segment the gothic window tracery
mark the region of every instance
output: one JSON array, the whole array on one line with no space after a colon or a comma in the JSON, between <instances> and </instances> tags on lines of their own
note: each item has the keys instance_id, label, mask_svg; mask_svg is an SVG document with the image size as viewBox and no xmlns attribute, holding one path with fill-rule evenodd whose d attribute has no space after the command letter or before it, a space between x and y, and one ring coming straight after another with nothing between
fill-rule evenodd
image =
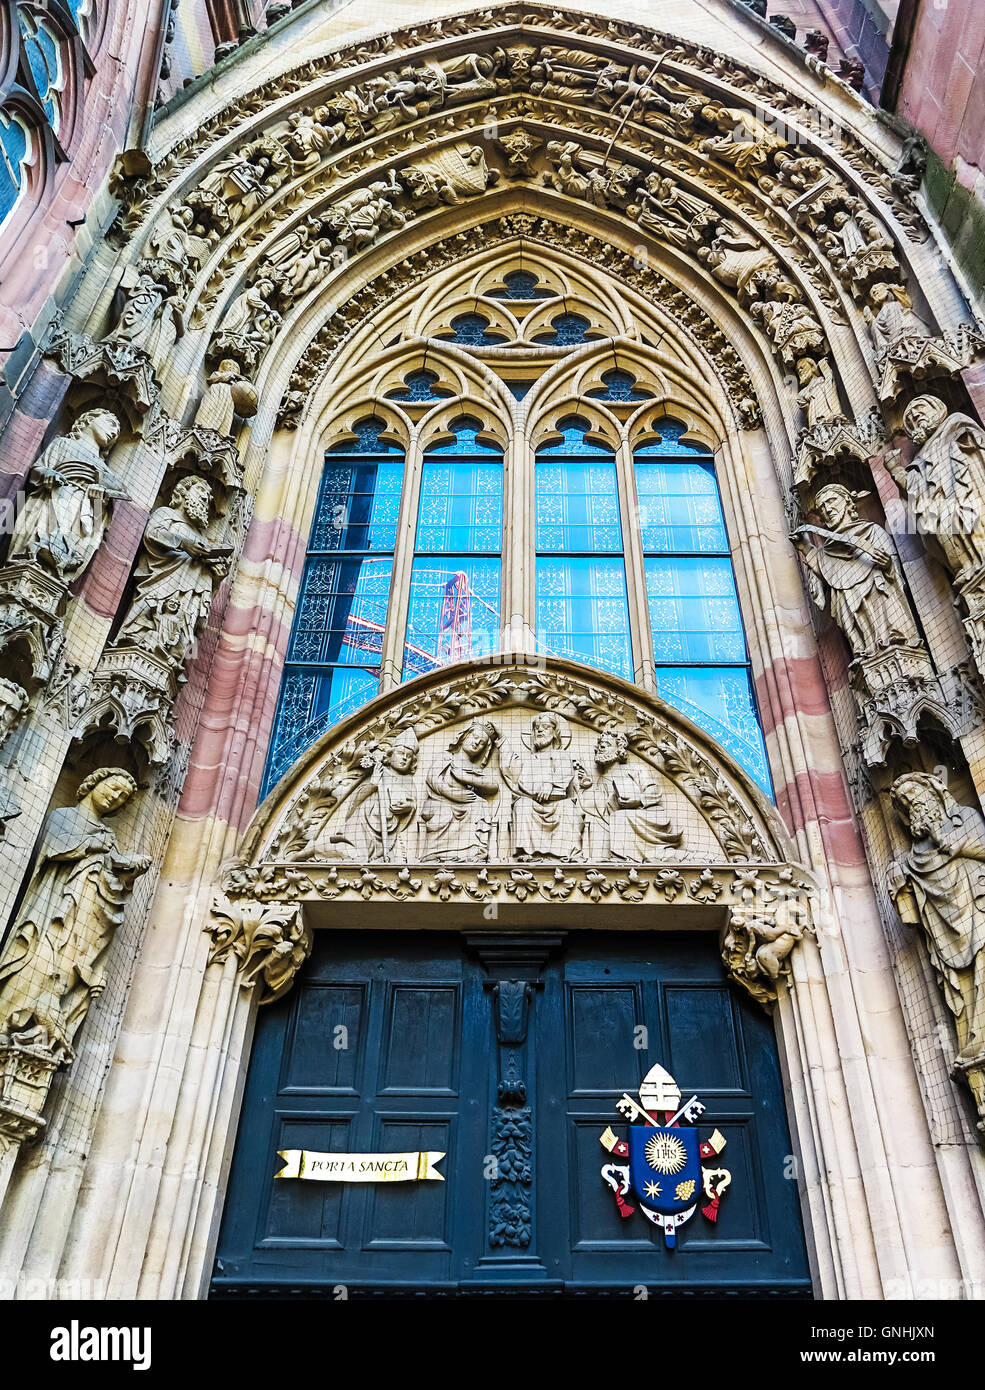
<instances>
[{"instance_id":1,"label":"gothic window tracery","mask_svg":"<svg viewBox=\"0 0 985 1390\"><path fill-rule=\"evenodd\" d=\"M465 266L418 295L382 355L354 351L331 409L359 439L351 445L372 472L372 486L349 482L352 457L328 452L270 756L278 774L331 724L383 689L456 662L481 660L501 647L505 613L521 613L536 649L647 684L710 733L770 792L771 786L713 454L714 431L685 409L675 418L668 381L647 343L661 339L660 326L629 309L613 285L577 277L567 266L498 260L476 272ZM357 401L385 402L397 425L359 419ZM348 508L346 525L336 533L326 489L341 470L334 506ZM372 491L373 534L358 519L355 499ZM406 459L381 440L405 437ZM443 351L442 339L473 352Z\"/></svg>"}]
</instances>

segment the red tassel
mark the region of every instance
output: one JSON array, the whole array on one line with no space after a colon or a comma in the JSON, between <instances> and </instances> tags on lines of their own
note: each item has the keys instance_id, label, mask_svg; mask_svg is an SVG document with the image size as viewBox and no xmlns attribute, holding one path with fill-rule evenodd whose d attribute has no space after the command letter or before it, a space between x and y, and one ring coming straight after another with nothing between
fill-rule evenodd
<instances>
[{"instance_id":1,"label":"red tassel","mask_svg":"<svg viewBox=\"0 0 985 1390\"><path fill-rule=\"evenodd\" d=\"M707 1206L702 1207L702 1213L710 1222L717 1222L719 1199L718 1197L713 1197Z\"/></svg>"},{"instance_id":2,"label":"red tassel","mask_svg":"<svg viewBox=\"0 0 985 1390\"><path fill-rule=\"evenodd\" d=\"M635 1208L627 1204L622 1194L616 1192L616 1201L620 1216L624 1219L631 1217L634 1214Z\"/></svg>"}]
</instances>

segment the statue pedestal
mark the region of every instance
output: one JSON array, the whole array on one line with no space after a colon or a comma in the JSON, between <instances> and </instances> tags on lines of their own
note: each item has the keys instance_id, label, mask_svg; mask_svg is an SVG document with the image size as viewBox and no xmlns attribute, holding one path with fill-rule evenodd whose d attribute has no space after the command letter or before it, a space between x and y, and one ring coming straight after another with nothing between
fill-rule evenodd
<instances>
[{"instance_id":1,"label":"statue pedestal","mask_svg":"<svg viewBox=\"0 0 985 1390\"><path fill-rule=\"evenodd\" d=\"M29 1044L8 1043L0 1044L0 1207L3 1202L21 1145L35 1141L46 1128L42 1113L54 1072L60 1064L46 1049Z\"/></svg>"}]
</instances>

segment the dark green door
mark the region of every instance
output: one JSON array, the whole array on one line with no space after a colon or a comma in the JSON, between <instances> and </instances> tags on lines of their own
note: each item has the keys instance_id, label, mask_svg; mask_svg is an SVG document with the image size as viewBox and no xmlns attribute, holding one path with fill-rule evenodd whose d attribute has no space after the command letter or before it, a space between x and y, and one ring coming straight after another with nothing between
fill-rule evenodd
<instances>
[{"instance_id":1,"label":"dark green door","mask_svg":"<svg viewBox=\"0 0 985 1390\"><path fill-rule=\"evenodd\" d=\"M809 1281L774 1038L770 1020L727 985L710 934L591 934L323 933L291 996L260 1013L219 1245L213 1296L351 1293L387 1288L469 1293L494 1285L558 1295L575 1287L625 1293L678 1289L809 1296ZM626 1133L614 1104L626 1092L635 1097L642 1077L658 1061L673 1074L685 1098L696 1092L707 1108L698 1126L703 1137L717 1127L729 1141L720 1161L733 1175L716 1225L694 1214L672 1252L640 1211L623 1220L599 1170L611 1159L598 1140L607 1126ZM274 1179L278 1148L340 1153L442 1151L445 1182L361 1184Z\"/></svg>"}]
</instances>

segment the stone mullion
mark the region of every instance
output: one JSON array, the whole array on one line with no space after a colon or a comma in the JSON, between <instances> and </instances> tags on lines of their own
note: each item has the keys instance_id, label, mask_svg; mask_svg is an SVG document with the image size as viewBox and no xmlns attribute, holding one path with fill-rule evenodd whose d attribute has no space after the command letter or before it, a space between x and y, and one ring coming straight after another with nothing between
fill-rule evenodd
<instances>
[{"instance_id":1,"label":"stone mullion","mask_svg":"<svg viewBox=\"0 0 985 1390\"><path fill-rule=\"evenodd\" d=\"M410 602L410 586L416 538L423 465L423 452L419 433L416 429L407 443L404 467L404 479L393 561L389 603L381 659L380 694L398 687L403 678L403 653Z\"/></svg>"},{"instance_id":2,"label":"stone mullion","mask_svg":"<svg viewBox=\"0 0 985 1390\"><path fill-rule=\"evenodd\" d=\"M639 522L639 505L635 481L633 451L628 439L622 438L616 452L616 465L630 623L633 680L651 694L656 693L655 662L646 588L642 537Z\"/></svg>"}]
</instances>

